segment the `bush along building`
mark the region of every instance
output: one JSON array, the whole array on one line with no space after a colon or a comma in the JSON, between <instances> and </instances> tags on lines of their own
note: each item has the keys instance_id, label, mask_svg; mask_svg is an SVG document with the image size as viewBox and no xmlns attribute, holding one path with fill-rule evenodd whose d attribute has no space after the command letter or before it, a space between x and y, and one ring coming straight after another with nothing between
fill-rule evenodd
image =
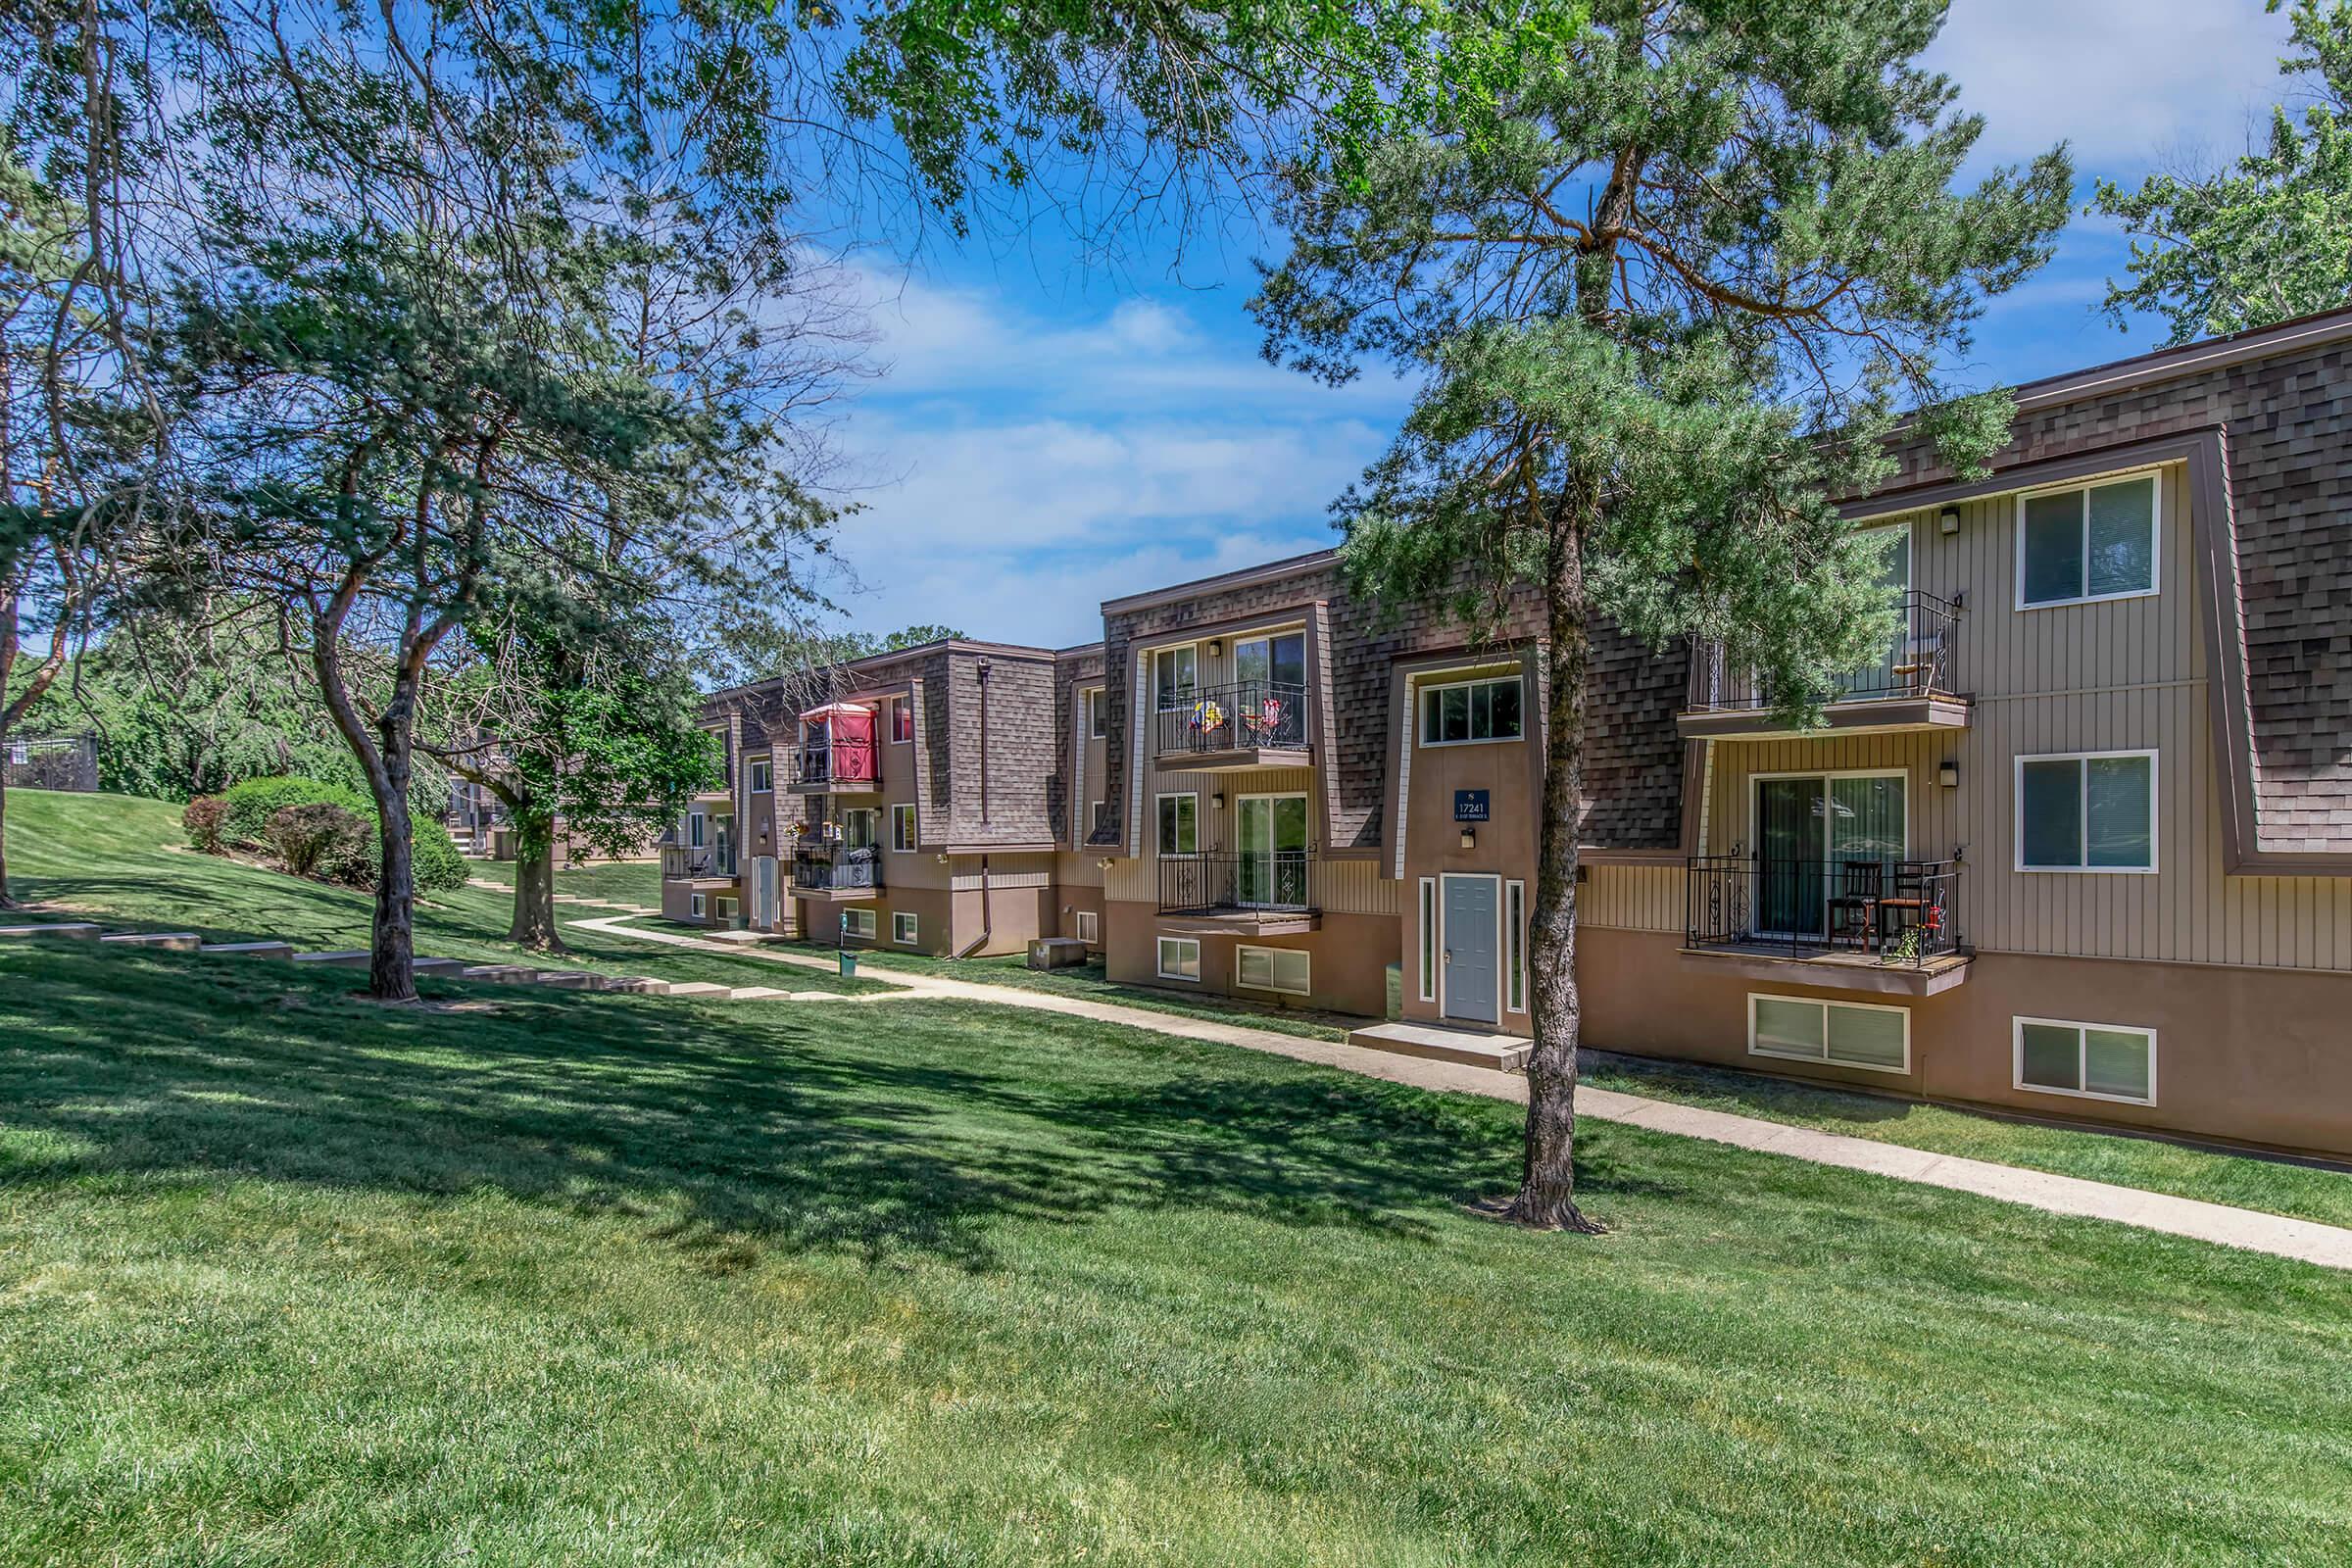
<instances>
[{"instance_id":1,"label":"bush along building","mask_svg":"<svg viewBox=\"0 0 2352 1568\"><path fill-rule=\"evenodd\" d=\"M1960 481L1909 447L1891 483L1844 509L1857 527L1885 528L1900 631L1808 731L1784 728L1765 690L1707 646L1655 652L1595 628L1579 896L1584 1040L1596 1048L2290 1150L2352 1153L2352 310L2154 354L2019 388L2015 436L1984 480ZM1536 617L1478 647L1435 611L1375 615L1325 552L1106 602L1102 644L1063 652L953 642L849 665L839 700L755 730L741 714L752 692L717 694L710 711L743 755L697 842L709 849L725 821L723 878L674 881L670 913L936 954L1011 952L1034 933L1083 938L1117 981L1522 1036L1530 1031L1523 935L1534 879L1544 672ZM736 859L755 846L779 868L754 877Z\"/></svg>"}]
</instances>

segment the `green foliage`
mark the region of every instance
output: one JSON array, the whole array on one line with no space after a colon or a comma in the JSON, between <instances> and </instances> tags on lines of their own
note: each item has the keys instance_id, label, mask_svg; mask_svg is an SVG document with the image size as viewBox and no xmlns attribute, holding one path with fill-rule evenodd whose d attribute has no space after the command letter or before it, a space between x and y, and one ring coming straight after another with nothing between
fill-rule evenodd
<instances>
[{"instance_id":1,"label":"green foliage","mask_svg":"<svg viewBox=\"0 0 2352 1568\"><path fill-rule=\"evenodd\" d=\"M1685 634L1721 642L1733 662L1758 669L1791 717L1802 718L1892 634L1892 611L1879 582L1880 547L1843 524L1836 504L1884 480L1898 399L1917 404L1947 458L1965 471L2006 439L2007 401L1948 386L1936 368L1964 357L1982 305L2043 263L2065 214L2072 173L2062 149L1961 189L1957 179L1983 122L1952 111L1953 85L1914 62L1942 21L1941 0L1875 0L1795 7L1770 0L1702 7L1667 0L1603 0L1557 71L1528 81L1491 127L1451 116L1374 147L1357 183L1306 163L1290 172L1283 208L1293 247L1253 300L1269 356L1336 384L1384 360L1422 385L1395 445L1339 506L1358 588L1394 603L1435 595L1483 635L1500 632L1519 589L1552 595L1573 553L1589 608L1657 647ZM1450 24L1476 48L1490 45L1493 19L1455 12Z\"/></svg>"},{"instance_id":2,"label":"green foliage","mask_svg":"<svg viewBox=\"0 0 2352 1568\"><path fill-rule=\"evenodd\" d=\"M181 818L190 846L203 853L217 855L224 849L223 830L227 808L226 803L217 796L199 796L188 802L182 812Z\"/></svg>"},{"instance_id":3,"label":"green foliage","mask_svg":"<svg viewBox=\"0 0 2352 1568\"><path fill-rule=\"evenodd\" d=\"M373 826L358 812L333 804L318 803L283 807L270 815L264 835L285 871L300 876L322 874L348 881L367 866L364 848Z\"/></svg>"},{"instance_id":4,"label":"green foliage","mask_svg":"<svg viewBox=\"0 0 2352 1568\"><path fill-rule=\"evenodd\" d=\"M2172 344L2238 331L2352 303L2352 0L2295 0L2291 22L2294 52L2280 61L2280 73L2314 97L2297 122L2283 104L2273 109L2267 144L2223 171L2151 174L2135 191L2102 179L2091 210L2122 220L2132 239L2129 286L2111 281L2103 308L2120 326L2138 311L2160 314L2170 319Z\"/></svg>"},{"instance_id":5,"label":"green foliage","mask_svg":"<svg viewBox=\"0 0 2352 1568\"><path fill-rule=\"evenodd\" d=\"M368 795L343 785L295 775L245 780L222 793L220 835L224 842L258 848L273 848L269 825L279 812L293 807L331 806L365 820L368 829L348 859L339 859L330 874L358 885L372 886L381 863L381 842L374 805ZM412 816L411 842L416 883L419 891L440 891L465 885L467 863L438 817Z\"/></svg>"}]
</instances>

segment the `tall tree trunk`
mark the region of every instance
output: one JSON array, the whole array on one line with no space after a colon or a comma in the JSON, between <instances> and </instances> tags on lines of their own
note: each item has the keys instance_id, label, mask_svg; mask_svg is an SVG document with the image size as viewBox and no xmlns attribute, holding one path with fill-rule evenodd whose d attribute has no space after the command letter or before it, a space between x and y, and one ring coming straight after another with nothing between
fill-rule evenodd
<instances>
[{"instance_id":1,"label":"tall tree trunk","mask_svg":"<svg viewBox=\"0 0 2352 1568\"><path fill-rule=\"evenodd\" d=\"M395 677L390 700L377 719L379 765L368 770L382 830L382 864L375 891L370 964L370 995L381 1001L409 1002L418 999L414 980L414 930L415 908L413 830L409 793L413 770L414 683L405 672Z\"/></svg>"},{"instance_id":2,"label":"tall tree trunk","mask_svg":"<svg viewBox=\"0 0 2352 1568\"><path fill-rule=\"evenodd\" d=\"M553 902L554 886L553 820L536 809L522 812L510 809L515 832L515 904L508 940L530 950L551 955L565 952L556 924Z\"/></svg>"},{"instance_id":3,"label":"tall tree trunk","mask_svg":"<svg viewBox=\"0 0 2352 1568\"><path fill-rule=\"evenodd\" d=\"M1548 635L1545 761L1537 882L1528 938L1534 1043L1528 1061L1529 1099L1521 1187L1504 1217L1530 1227L1596 1234L1604 1228L1583 1215L1574 1200L1575 1098L1581 1008L1575 972L1576 898L1589 636L1580 528L1560 528L1545 593Z\"/></svg>"}]
</instances>

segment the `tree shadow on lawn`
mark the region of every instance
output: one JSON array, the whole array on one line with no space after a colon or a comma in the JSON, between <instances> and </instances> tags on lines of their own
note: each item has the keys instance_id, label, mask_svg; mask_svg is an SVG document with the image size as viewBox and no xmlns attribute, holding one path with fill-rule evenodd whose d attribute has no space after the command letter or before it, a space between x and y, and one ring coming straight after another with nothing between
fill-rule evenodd
<instances>
[{"instance_id":1,"label":"tree shadow on lawn","mask_svg":"<svg viewBox=\"0 0 2352 1568\"><path fill-rule=\"evenodd\" d=\"M302 975L253 961L55 953L0 956L0 1128L57 1134L65 1152L0 1160L0 1182L47 1185L128 1176L149 1184L259 1180L453 1199L484 1189L587 1214L626 1214L714 1270L749 1266L765 1250L837 1250L883 1262L920 1254L978 1269L995 1265L991 1232L1003 1221L1080 1223L1116 1207L1209 1209L1288 1223L1425 1236L1448 1205L1509 1186L1516 1173L1517 1118L1512 1108L1341 1078L1277 1060L1208 1063L1201 1049L1077 1020L945 1004L762 1005L729 1012L650 999L501 996L481 1011L387 1010L352 997L349 977ZM1604 1138L1588 1143L1587 1180L1620 1190Z\"/></svg>"}]
</instances>

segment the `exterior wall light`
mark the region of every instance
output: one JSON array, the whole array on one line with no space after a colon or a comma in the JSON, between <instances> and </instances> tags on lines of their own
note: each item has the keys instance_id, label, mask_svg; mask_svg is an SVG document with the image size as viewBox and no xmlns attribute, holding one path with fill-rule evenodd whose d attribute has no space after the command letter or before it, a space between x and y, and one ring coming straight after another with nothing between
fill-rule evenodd
<instances>
[{"instance_id":1,"label":"exterior wall light","mask_svg":"<svg viewBox=\"0 0 2352 1568\"><path fill-rule=\"evenodd\" d=\"M1938 516L1938 528L1942 535L1955 535L1960 531L1961 515L1957 508L1948 506L1940 510Z\"/></svg>"},{"instance_id":2,"label":"exterior wall light","mask_svg":"<svg viewBox=\"0 0 2352 1568\"><path fill-rule=\"evenodd\" d=\"M1212 807L1217 809L1223 809L1226 804L1226 797L1222 791L1212 792Z\"/></svg>"},{"instance_id":3,"label":"exterior wall light","mask_svg":"<svg viewBox=\"0 0 2352 1568\"><path fill-rule=\"evenodd\" d=\"M1467 850L1474 849L1476 845L1476 835L1474 827L1466 824L1461 827L1459 838L1460 848Z\"/></svg>"},{"instance_id":4,"label":"exterior wall light","mask_svg":"<svg viewBox=\"0 0 2352 1568\"><path fill-rule=\"evenodd\" d=\"M1955 788L1960 780L1956 760L1944 760L1939 765L1937 775L1939 785L1946 788Z\"/></svg>"}]
</instances>

